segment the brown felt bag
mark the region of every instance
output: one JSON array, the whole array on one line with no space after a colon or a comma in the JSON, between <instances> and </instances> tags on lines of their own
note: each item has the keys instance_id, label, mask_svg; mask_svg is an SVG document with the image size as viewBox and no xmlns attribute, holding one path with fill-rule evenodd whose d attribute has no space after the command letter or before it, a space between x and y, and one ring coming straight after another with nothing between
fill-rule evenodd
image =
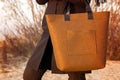
<instances>
[{"instance_id":1,"label":"brown felt bag","mask_svg":"<svg viewBox=\"0 0 120 80\"><path fill-rule=\"evenodd\" d=\"M93 12L91 16L91 13L79 13L67 15L61 14L46 14L46 18L50 34L51 39L52 41L55 58L58 69L59 69L62 71L70 72L73 71L86 71L91 70L100 69L105 67L106 60L107 46L107 42L109 18L109 12ZM91 18L89 17L93 17Z\"/></svg>"}]
</instances>

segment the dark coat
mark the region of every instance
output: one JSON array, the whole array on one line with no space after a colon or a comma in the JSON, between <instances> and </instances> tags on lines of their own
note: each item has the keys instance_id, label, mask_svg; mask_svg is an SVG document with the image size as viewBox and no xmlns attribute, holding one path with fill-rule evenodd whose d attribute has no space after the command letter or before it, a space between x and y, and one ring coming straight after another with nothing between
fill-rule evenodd
<instances>
[{"instance_id":1,"label":"dark coat","mask_svg":"<svg viewBox=\"0 0 120 80\"><path fill-rule=\"evenodd\" d=\"M43 18L42 27L44 31L41 38L38 43L38 44L33 53L27 64L26 68L24 72L24 77L26 77L25 75L29 73L30 70L34 70L38 71L40 69L52 69L53 72L60 73L60 72L56 67L55 61L54 59L54 55L52 55L53 53L52 46L50 38L49 33L47 26L47 24L45 18L45 17ZM40 4L44 4L48 2L48 4L45 14L63 14L66 4L65 0L62 1L58 0L59 1L53 0L49 0L51 1L45 0L35 0ZM77 4L78 5L70 4L75 6L74 7L72 10L71 8L71 12L76 13L85 12L85 4L81 2L79 2L79 5ZM27 75L29 76L32 76L32 73L31 75ZM51 65L51 61L52 63L52 68ZM75 0L71 0L73 1ZM80 0L82 1L84 0ZM34 72L33 74L34 75Z\"/></svg>"}]
</instances>

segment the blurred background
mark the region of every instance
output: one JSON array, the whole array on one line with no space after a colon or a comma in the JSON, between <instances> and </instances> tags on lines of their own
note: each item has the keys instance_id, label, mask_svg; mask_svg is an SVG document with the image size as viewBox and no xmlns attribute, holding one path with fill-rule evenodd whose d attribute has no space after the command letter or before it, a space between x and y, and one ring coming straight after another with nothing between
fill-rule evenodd
<instances>
[{"instance_id":1,"label":"blurred background","mask_svg":"<svg viewBox=\"0 0 120 80\"><path fill-rule=\"evenodd\" d=\"M37 43L37 42L40 38L43 31L41 25L41 23L47 4L45 5L38 5L35 0L0 0L0 80L23 80L22 77L23 72L27 62L33 51ZM120 32L120 0L108 0L107 3L103 4L100 5L100 7L96 7L94 3L94 0L92 0L91 5L93 11L110 11L110 19L109 30L107 56L107 66L105 70L97 71L93 71L93 75L87 75L87 80L119 80L120 78L118 75L119 74L120 75L120 70L116 68L120 67ZM67 79L67 75L62 76L62 77L59 75L49 75L51 74L50 71L48 71L43 79L44 80L49 80L49 78L52 78L52 80L57 80L61 78L61 80L65 80ZM109 71L109 68L114 70L113 71L111 74L112 76L111 78L105 77L109 75L107 71ZM100 73L104 72L107 73L103 75Z\"/></svg>"}]
</instances>

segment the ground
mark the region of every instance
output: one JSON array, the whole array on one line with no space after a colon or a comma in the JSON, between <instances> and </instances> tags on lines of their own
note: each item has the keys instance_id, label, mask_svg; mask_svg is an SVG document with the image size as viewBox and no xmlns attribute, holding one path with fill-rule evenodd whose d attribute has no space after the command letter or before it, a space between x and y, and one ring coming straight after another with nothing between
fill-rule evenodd
<instances>
[{"instance_id":1,"label":"ground","mask_svg":"<svg viewBox=\"0 0 120 80\"><path fill-rule=\"evenodd\" d=\"M86 76L87 80L120 80L120 61L107 61L107 64L105 68L104 69L94 70L93 70L91 74L86 74ZM22 77L23 72L26 65L27 61L25 62L19 63L15 66L10 67L3 70L4 69L0 70L0 80L23 80ZM51 74L51 71L47 71L44 75L42 80L66 80L68 79L68 75L66 74Z\"/></svg>"}]
</instances>

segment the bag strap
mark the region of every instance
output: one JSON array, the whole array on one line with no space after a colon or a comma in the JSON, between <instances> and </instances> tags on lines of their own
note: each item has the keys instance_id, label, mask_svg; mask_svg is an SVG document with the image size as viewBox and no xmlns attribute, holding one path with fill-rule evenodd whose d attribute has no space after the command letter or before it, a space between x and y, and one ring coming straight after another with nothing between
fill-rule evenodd
<instances>
[{"instance_id":1,"label":"bag strap","mask_svg":"<svg viewBox=\"0 0 120 80\"><path fill-rule=\"evenodd\" d=\"M64 15L65 21L70 21L70 12L71 14L70 9L70 2L68 0L66 7L66 9ZM88 19L93 19L93 13L90 6L88 1L87 0L83 0L85 1L86 9L87 14L88 12Z\"/></svg>"},{"instance_id":2,"label":"bag strap","mask_svg":"<svg viewBox=\"0 0 120 80\"><path fill-rule=\"evenodd\" d=\"M89 4L91 0L84 0L85 2L86 7L86 11L88 14L88 19L93 19L93 13L91 8ZM66 12L65 15L65 21L70 21L70 5L69 0L65 0L67 1L67 5L65 6L67 6L67 10L64 12ZM104 3L108 1L106 0L95 0L97 6L100 6L100 3Z\"/></svg>"},{"instance_id":3,"label":"bag strap","mask_svg":"<svg viewBox=\"0 0 120 80\"><path fill-rule=\"evenodd\" d=\"M100 6L100 3L104 3L108 1L106 0L95 0L97 6Z\"/></svg>"}]
</instances>

